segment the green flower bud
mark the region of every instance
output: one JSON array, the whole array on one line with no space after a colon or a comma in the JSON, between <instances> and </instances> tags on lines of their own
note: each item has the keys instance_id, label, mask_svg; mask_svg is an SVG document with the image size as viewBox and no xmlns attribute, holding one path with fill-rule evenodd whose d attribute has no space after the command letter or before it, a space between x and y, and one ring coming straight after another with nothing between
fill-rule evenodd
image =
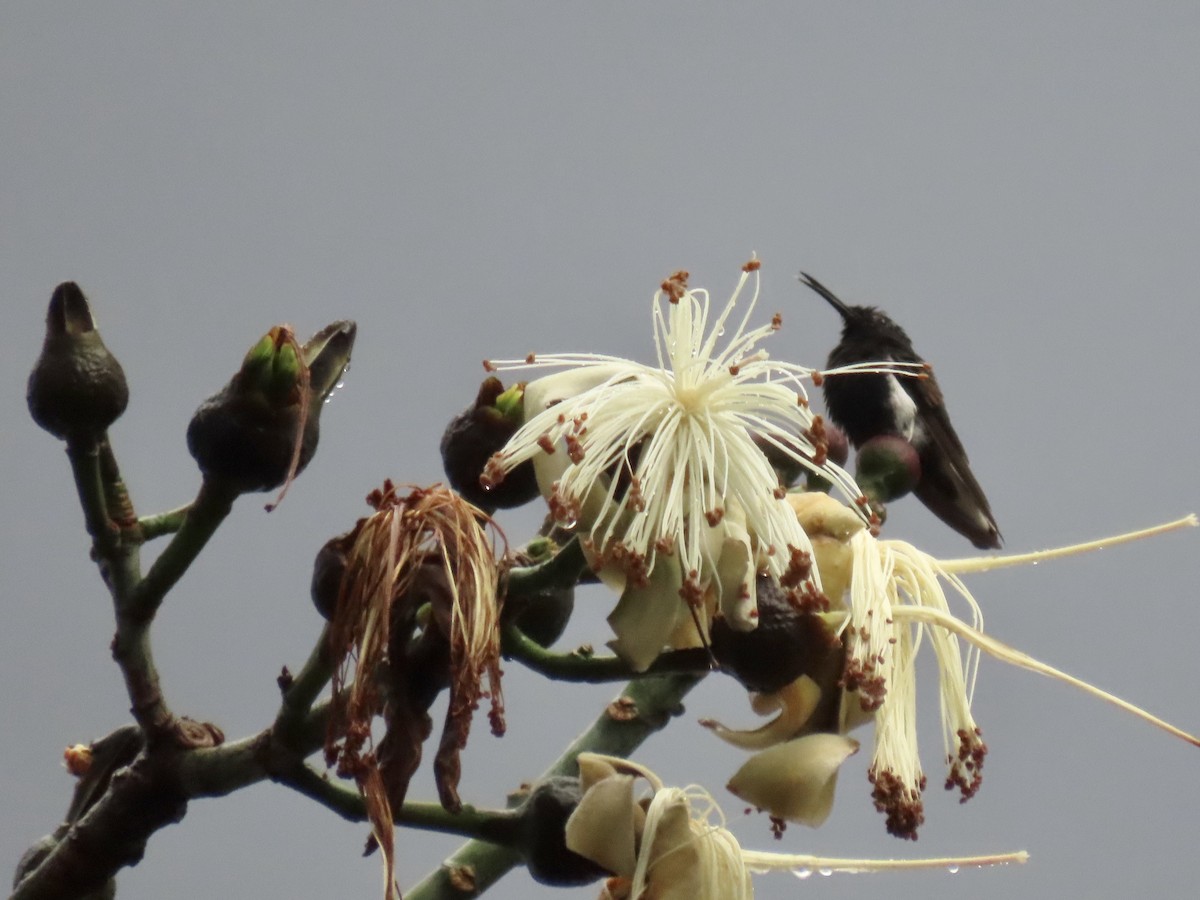
<instances>
[{"instance_id":1,"label":"green flower bud","mask_svg":"<svg viewBox=\"0 0 1200 900\"><path fill-rule=\"evenodd\" d=\"M490 377L483 381L474 403L451 421L444 432L440 446L444 468L450 485L469 502L484 509L509 508L523 505L539 495L532 463L527 461L519 465L500 482L486 489L480 484L480 478L489 459L506 444L523 422L523 385L519 384L506 390L498 378Z\"/></svg>"},{"instance_id":2,"label":"green flower bud","mask_svg":"<svg viewBox=\"0 0 1200 900\"><path fill-rule=\"evenodd\" d=\"M911 492L920 480L921 468L918 452L908 441L897 435L879 435L865 442L858 448L855 479L867 497L880 503L887 503Z\"/></svg>"},{"instance_id":3,"label":"green flower bud","mask_svg":"<svg viewBox=\"0 0 1200 900\"><path fill-rule=\"evenodd\" d=\"M315 453L319 437L319 419L323 405L349 363L356 332L354 322L342 321L326 326L301 347L288 326L275 326L249 350L239 371L222 390L205 401L195 413L187 431L188 446L206 478L223 482L239 492L264 491L279 487L303 470Z\"/></svg>"},{"instance_id":4,"label":"green flower bud","mask_svg":"<svg viewBox=\"0 0 1200 900\"><path fill-rule=\"evenodd\" d=\"M60 439L94 441L123 413L127 405L129 393L122 367L105 346L98 332L86 297L75 282L64 282L55 289L49 304L43 348L27 383L27 402L31 415L37 424Z\"/></svg>"}]
</instances>

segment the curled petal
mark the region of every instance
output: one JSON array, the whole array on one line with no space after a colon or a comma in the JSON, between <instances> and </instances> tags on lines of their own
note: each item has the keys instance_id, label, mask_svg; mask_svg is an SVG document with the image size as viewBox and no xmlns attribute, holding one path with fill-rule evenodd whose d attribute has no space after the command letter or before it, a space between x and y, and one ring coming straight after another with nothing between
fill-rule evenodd
<instances>
[{"instance_id":1,"label":"curled petal","mask_svg":"<svg viewBox=\"0 0 1200 900\"><path fill-rule=\"evenodd\" d=\"M752 702L754 710L764 715L778 708L779 714L771 722L755 730L737 730L731 729L713 720L702 720L701 724L713 731L716 735L726 742L744 749L761 749L773 746L789 740L803 728L820 702L821 690L815 681L807 675L803 675L774 694L757 695Z\"/></svg>"}]
</instances>

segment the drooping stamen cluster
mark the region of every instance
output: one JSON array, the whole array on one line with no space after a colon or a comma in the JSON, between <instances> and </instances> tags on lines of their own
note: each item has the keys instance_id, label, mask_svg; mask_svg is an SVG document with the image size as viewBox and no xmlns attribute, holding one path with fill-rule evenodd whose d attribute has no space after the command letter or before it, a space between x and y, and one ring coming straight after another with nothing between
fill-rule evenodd
<instances>
[{"instance_id":1,"label":"drooping stamen cluster","mask_svg":"<svg viewBox=\"0 0 1200 900\"><path fill-rule=\"evenodd\" d=\"M869 773L876 808L887 816L888 832L912 840L924 818L921 795L926 783L917 752L915 660L927 630L905 617L908 608L932 609L949 617L949 606L940 581L945 578L969 606L972 630L982 629L980 608L961 581L937 567L933 558L902 541L880 541L861 531L850 540L854 560L849 615L843 638L847 645L846 689L858 692L862 709L876 713L875 749ZM981 782L983 761L987 750L971 712L970 703L979 651L970 650L964 660L954 634L938 627L927 631L939 668L941 714L948 767L947 789L959 788L963 802L975 794Z\"/></svg>"}]
</instances>

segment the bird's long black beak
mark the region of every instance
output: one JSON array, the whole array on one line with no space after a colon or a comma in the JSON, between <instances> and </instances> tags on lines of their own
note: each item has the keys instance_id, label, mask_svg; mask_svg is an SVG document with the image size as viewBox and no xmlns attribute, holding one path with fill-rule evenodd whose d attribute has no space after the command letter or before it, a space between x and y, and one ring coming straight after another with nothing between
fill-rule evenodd
<instances>
[{"instance_id":1,"label":"bird's long black beak","mask_svg":"<svg viewBox=\"0 0 1200 900\"><path fill-rule=\"evenodd\" d=\"M828 303L834 307L844 319L848 318L849 310L847 306L835 295L817 280L805 272L800 272L797 277L800 282L808 287L825 299Z\"/></svg>"}]
</instances>

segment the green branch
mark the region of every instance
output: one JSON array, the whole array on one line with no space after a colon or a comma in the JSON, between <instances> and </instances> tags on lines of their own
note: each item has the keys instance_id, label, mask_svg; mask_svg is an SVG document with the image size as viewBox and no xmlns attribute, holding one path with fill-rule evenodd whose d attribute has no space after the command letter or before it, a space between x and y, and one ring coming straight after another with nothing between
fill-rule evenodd
<instances>
[{"instance_id":1,"label":"green branch","mask_svg":"<svg viewBox=\"0 0 1200 900\"><path fill-rule=\"evenodd\" d=\"M508 571L504 594L508 596L532 596L543 592L573 587L578 583L580 575L588 566L578 537L573 537L548 560L534 565L514 568Z\"/></svg>"},{"instance_id":2,"label":"green branch","mask_svg":"<svg viewBox=\"0 0 1200 900\"><path fill-rule=\"evenodd\" d=\"M205 479L195 500L191 505L179 529L137 587L124 614L148 621L152 619L166 594L180 579L230 512L238 492Z\"/></svg>"},{"instance_id":3,"label":"green branch","mask_svg":"<svg viewBox=\"0 0 1200 900\"><path fill-rule=\"evenodd\" d=\"M559 758L542 774L543 778L559 775L577 775L576 758L580 752L590 751L626 757L652 734L664 727L672 717L682 712L681 698L704 676L693 674L672 674L641 679L628 685L620 698L607 708L588 730L573 742ZM449 859L404 895L409 900L461 900L463 892L451 883L452 872L468 871L476 893L482 893L522 860L518 850L487 841L473 840L465 844Z\"/></svg>"},{"instance_id":4,"label":"green branch","mask_svg":"<svg viewBox=\"0 0 1200 900\"><path fill-rule=\"evenodd\" d=\"M637 673L623 660L615 656L596 657L577 651L561 653L548 650L526 635L515 625L509 624L503 630L502 647L505 657L515 659L530 669L554 680L581 683L600 683L630 680L647 676L674 673L703 674L711 669L710 654L703 648L696 648L663 652L645 673Z\"/></svg>"},{"instance_id":5,"label":"green branch","mask_svg":"<svg viewBox=\"0 0 1200 900\"><path fill-rule=\"evenodd\" d=\"M141 517L136 522L143 541L149 541L161 536L178 532L182 526L193 504L189 503L178 508L153 515Z\"/></svg>"}]
</instances>

